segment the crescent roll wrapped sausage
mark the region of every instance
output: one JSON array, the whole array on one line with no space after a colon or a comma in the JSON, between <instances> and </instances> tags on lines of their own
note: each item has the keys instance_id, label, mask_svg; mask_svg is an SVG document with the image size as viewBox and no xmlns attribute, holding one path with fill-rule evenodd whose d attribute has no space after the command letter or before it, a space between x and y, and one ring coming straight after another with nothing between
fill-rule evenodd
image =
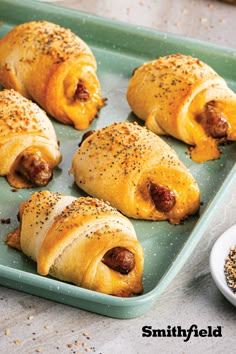
<instances>
[{"instance_id":1,"label":"crescent roll wrapped sausage","mask_svg":"<svg viewBox=\"0 0 236 354\"><path fill-rule=\"evenodd\" d=\"M61 162L61 156L55 131L51 122L44 112L36 104L25 98L15 91L6 89L0 92L0 176L6 176L10 185L16 188L27 188L37 186L46 186L52 177L54 168Z\"/></svg>"},{"instance_id":2,"label":"crescent roll wrapped sausage","mask_svg":"<svg viewBox=\"0 0 236 354\"><path fill-rule=\"evenodd\" d=\"M45 21L34 21L18 25L5 35L0 41L0 84L7 88L12 88L20 92L22 95L35 101L47 111L51 115L58 120L66 124L74 125L76 129L86 129L90 124L96 115L98 111L103 105L105 101L101 98L100 85L96 73L97 66L95 57L86 43L68 29L63 28L58 25Z\"/></svg>"},{"instance_id":3,"label":"crescent roll wrapped sausage","mask_svg":"<svg viewBox=\"0 0 236 354\"><path fill-rule=\"evenodd\" d=\"M188 170L178 158L174 150L159 137L147 129L134 123L122 122L101 129L93 133L85 139L73 157L71 170L78 186L90 195L107 200L120 211L127 216L138 219L163 220L169 220L172 224L177 224L189 215L194 214L198 211L200 195L198 185Z\"/></svg>"},{"instance_id":4,"label":"crescent roll wrapped sausage","mask_svg":"<svg viewBox=\"0 0 236 354\"><path fill-rule=\"evenodd\" d=\"M20 209L20 227L7 235L6 241L8 245L19 249L29 257L37 262L37 272L42 275L49 274L64 281L70 282L82 287L104 293L123 297L127 297L143 292L142 278L144 254L140 243L138 242L134 228L129 220L108 204L95 198L87 197L78 198L44 190L32 194L28 201L21 204Z\"/></svg>"},{"instance_id":5,"label":"crescent roll wrapped sausage","mask_svg":"<svg viewBox=\"0 0 236 354\"><path fill-rule=\"evenodd\" d=\"M226 140L236 140L236 95L227 85L224 79L217 74L210 66L195 58L179 54L172 54L144 64L135 70L134 74L129 82L127 92L127 99L130 106L134 113L140 118L144 120L146 125L150 130L159 135L165 134L170 135L192 146L190 152L192 159L198 163L219 158L220 154L218 147L219 143Z\"/></svg>"}]
</instances>

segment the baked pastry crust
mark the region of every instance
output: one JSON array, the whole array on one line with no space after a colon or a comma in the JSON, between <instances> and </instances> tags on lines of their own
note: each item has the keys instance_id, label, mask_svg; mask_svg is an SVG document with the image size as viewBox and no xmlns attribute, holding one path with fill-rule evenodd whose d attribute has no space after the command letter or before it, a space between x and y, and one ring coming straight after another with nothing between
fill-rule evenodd
<instances>
[{"instance_id":1,"label":"baked pastry crust","mask_svg":"<svg viewBox=\"0 0 236 354\"><path fill-rule=\"evenodd\" d=\"M96 131L86 138L73 156L71 171L78 186L88 194L108 201L126 216L138 219L167 220L174 224L178 224L189 215L194 214L198 211L200 203L200 192L196 181L180 160L174 150L159 137L146 128L126 121L121 123L116 123Z\"/></svg>"},{"instance_id":2,"label":"baked pastry crust","mask_svg":"<svg viewBox=\"0 0 236 354\"><path fill-rule=\"evenodd\" d=\"M31 156L31 162L37 160L38 165L36 167L38 170L39 164L42 172L45 164L51 175L53 170L60 162L62 157L59 149L58 142L55 131L51 122L43 110L34 103L22 96L17 91L6 89L0 92L0 176L6 176L9 183L16 188L23 188L35 186L31 180L24 177L19 172L20 165L22 165L22 159Z\"/></svg>"},{"instance_id":3,"label":"baked pastry crust","mask_svg":"<svg viewBox=\"0 0 236 354\"><path fill-rule=\"evenodd\" d=\"M20 213L21 224L18 229L8 235L6 240L9 245L19 249L16 236L18 232L20 240L20 248L28 257L37 262L37 272L44 276L49 274L61 280L73 283L84 288L116 296L126 297L143 292L142 277L144 256L142 247L138 240L132 222L106 203L95 198L85 197L77 198L43 190L31 195L28 201L21 204ZM122 248L134 255L134 265L125 275L104 263L104 255L115 248Z\"/></svg>"},{"instance_id":4,"label":"baked pastry crust","mask_svg":"<svg viewBox=\"0 0 236 354\"><path fill-rule=\"evenodd\" d=\"M140 119L144 120L147 127L155 133L159 135L170 135L190 145L191 145L190 153L193 160L200 163L209 160L213 160L220 157L219 143L226 140L236 140L236 95L227 85L224 79L217 74L210 66L196 58L180 54L173 54L145 63L135 70L134 74L130 79L127 90L127 99L130 106L133 111Z\"/></svg>"},{"instance_id":5,"label":"baked pastry crust","mask_svg":"<svg viewBox=\"0 0 236 354\"><path fill-rule=\"evenodd\" d=\"M5 35L0 41L0 84L7 88L12 88L21 93L22 95L35 101L56 119L66 124L74 125L76 129L86 129L90 124L99 110L103 105L105 101L101 98L100 85L96 73L97 66L95 58L87 44L80 38L68 29L63 28L53 23L45 21L33 21L18 25Z\"/></svg>"}]
</instances>

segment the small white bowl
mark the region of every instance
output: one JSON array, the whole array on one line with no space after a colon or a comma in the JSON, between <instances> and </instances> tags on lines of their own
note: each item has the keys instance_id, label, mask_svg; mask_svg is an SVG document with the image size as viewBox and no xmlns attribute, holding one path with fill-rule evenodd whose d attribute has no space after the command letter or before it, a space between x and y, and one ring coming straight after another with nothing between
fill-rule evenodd
<instances>
[{"instance_id":1,"label":"small white bowl","mask_svg":"<svg viewBox=\"0 0 236 354\"><path fill-rule=\"evenodd\" d=\"M236 294L231 290L227 284L225 275L224 271L224 267L226 259L229 254L231 247L236 245L236 225L233 225L220 236L216 241L211 251L210 256L210 262L209 262L211 274L217 286L222 293L227 299L229 301L236 307Z\"/></svg>"}]
</instances>

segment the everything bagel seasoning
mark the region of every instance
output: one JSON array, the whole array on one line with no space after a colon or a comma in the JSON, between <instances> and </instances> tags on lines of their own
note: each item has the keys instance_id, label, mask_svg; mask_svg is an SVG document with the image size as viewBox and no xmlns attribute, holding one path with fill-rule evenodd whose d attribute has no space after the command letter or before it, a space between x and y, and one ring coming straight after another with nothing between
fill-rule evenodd
<instances>
[{"instance_id":1,"label":"everything bagel seasoning","mask_svg":"<svg viewBox=\"0 0 236 354\"><path fill-rule=\"evenodd\" d=\"M224 270L226 278L227 283L230 289L236 294L236 246L232 246L230 249L230 251L226 259L225 264Z\"/></svg>"}]
</instances>

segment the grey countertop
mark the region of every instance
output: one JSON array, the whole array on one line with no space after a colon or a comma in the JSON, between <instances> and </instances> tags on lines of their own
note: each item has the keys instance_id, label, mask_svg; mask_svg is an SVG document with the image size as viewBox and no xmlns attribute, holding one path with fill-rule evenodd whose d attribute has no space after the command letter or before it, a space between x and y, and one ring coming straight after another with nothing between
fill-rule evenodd
<instances>
[{"instance_id":1,"label":"grey countertop","mask_svg":"<svg viewBox=\"0 0 236 354\"><path fill-rule=\"evenodd\" d=\"M224 195L223 202L219 207L217 214L192 254L174 280L162 294L151 309L143 316L127 320L120 320L106 317L47 300L21 292L1 287L0 302L0 353L21 353L28 354L40 352L49 354L64 353L100 353L104 354L181 353L235 353L235 326L236 314L235 309L221 294L216 287L209 272L209 254L214 242L222 232L235 223L236 215L236 180L228 192ZM236 6L216 1L197 0L135 1L130 0L108 1L69 0L53 2L56 4L106 17L112 18L194 38L236 49ZM142 337L142 328L149 325L153 328L166 329L181 326L184 330L195 324L200 328L216 327L220 326L222 330L222 336L216 337L191 337L189 341L184 341L184 337Z\"/></svg>"}]
</instances>

